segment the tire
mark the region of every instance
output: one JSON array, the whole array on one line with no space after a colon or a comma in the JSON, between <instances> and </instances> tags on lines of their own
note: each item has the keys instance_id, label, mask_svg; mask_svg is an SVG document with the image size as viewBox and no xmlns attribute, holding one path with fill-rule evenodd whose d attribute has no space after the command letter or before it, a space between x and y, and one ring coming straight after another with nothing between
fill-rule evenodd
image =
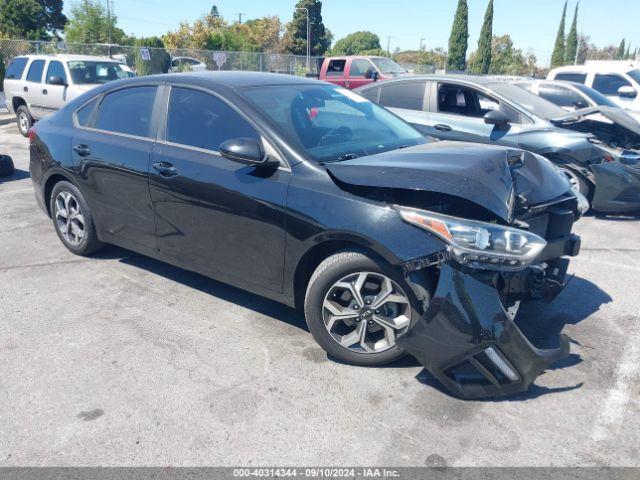
<instances>
[{"instance_id":1,"label":"tire","mask_svg":"<svg viewBox=\"0 0 640 480\"><path fill-rule=\"evenodd\" d=\"M86 256L97 251L105 245L98 239L92 214L81 192L72 184L66 181L60 181L54 185L50 201L50 208L53 224L58 236L67 249L77 255Z\"/></svg>"},{"instance_id":2,"label":"tire","mask_svg":"<svg viewBox=\"0 0 640 480\"><path fill-rule=\"evenodd\" d=\"M0 155L0 177L6 177L12 175L15 171L13 162L11 158L7 155Z\"/></svg>"},{"instance_id":3,"label":"tire","mask_svg":"<svg viewBox=\"0 0 640 480\"><path fill-rule=\"evenodd\" d=\"M591 202L591 189L589 181L582 175L571 168L564 166L560 166L561 170L564 172L568 179L574 189L578 191L583 195Z\"/></svg>"},{"instance_id":4,"label":"tire","mask_svg":"<svg viewBox=\"0 0 640 480\"><path fill-rule=\"evenodd\" d=\"M29 129L33 126L34 120L29 111L27 105L21 105L16 111L16 119L18 128L21 134L27 138Z\"/></svg>"},{"instance_id":5,"label":"tire","mask_svg":"<svg viewBox=\"0 0 640 480\"><path fill-rule=\"evenodd\" d=\"M359 250L350 250L336 253L326 259L317 267L310 280L306 292L304 308L307 325L317 343L331 356L338 360L351 364L365 366L378 366L390 363L404 356L404 352L395 344L395 336L407 330L418 317L416 306L417 302L411 289L401 274L383 261L374 259ZM386 298L394 300L404 296L407 303L386 302L376 310L377 299L383 296L383 283L391 288L393 295ZM366 275L358 303L353 294L353 290L341 287L347 284L354 288L361 283L362 275ZM355 344L351 344L351 339L360 335L364 329L366 341ZM377 321L381 319L392 322L395 326L385 328ZM338 311L349 314L351 318L334 316ZM381 290L370 289L379 284ZM390 341L392 335L394 342Z\"/></svg>"}]
</instances>

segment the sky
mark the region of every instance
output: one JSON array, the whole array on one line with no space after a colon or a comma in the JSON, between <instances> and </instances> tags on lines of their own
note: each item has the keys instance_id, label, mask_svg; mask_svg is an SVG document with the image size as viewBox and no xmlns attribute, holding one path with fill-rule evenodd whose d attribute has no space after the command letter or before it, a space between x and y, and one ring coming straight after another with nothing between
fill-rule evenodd
<instances>
[{"instance_id":1,"label":"sky","mask_svg":"<svg viewBox=\"0 0 640 480\"><path fill-rule=\"evenodd\" d=\"M323 0L322 14L324 24L334 35L334 41L354 31L367 30L377 33L385 50L389 36L391 52L398 47L403 50L419 48L421 39L426 48L446 47L456 6L458 0ZM193 21L210 10L212 4L216 4L221 15L228 21L235 21L241 12L243 20L277 14L284 23L291 20L295 0L111 0L120 26L126 33L141 36L161 35L177 27L180 21ZM509 34L517 48L536 55L540 65L549 64L563 5L563 0L494 0L494 35ZM580 0L578 31L589 36L594 44L601 47L612 44L618 45L623 37L634 47L640 45L640 0ZM469 12L469 51L475 50L486 7L489 0L468 0ZM567 33L571 22L576 0L569 0L567 19ZM68 13L73 0L65 0L65 12Z\"/></svg>"}]
</instances>

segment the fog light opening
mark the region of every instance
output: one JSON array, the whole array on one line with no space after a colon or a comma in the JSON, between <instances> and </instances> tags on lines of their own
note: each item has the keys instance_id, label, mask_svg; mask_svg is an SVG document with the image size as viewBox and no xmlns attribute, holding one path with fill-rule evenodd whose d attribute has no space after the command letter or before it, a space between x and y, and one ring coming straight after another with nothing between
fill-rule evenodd
<instances>
[{"instance_id":1,"label":"fog light opening","mask_svg":"<svg viewBox=\"0 0 640 480\"><path fill-rule=\"evenodd\" d=\"M506 377L513 382L517 381L519 378L517 373L511 367L493 347L489 347L484 350L486 355L502 373Z\"/></svg>"}]
</instances>

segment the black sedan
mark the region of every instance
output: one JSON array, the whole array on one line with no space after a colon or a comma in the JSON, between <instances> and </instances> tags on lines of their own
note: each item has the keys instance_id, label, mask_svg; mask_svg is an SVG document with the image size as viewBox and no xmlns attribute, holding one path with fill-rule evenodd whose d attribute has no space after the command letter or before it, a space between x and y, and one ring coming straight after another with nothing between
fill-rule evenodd
<instances>
[{"instance_id":1,"label":"black sedan","mask_svg":"<svg viewBox=\"0 0 640 480\"><path fill-rule=\"evenodd\" d=\"M319 344L334 358L359 365L379 365L393 361L408 351L458 396L471 397L511 393L526 389L542 370L569 352L566 337L555 350L540 350L531 345L512 320L520 301L553 298L563 287L569 256L577 254L580 240L570 232L582 210L567 180L544 158L515 149L446 142L432 144L405 122L353 92L314 80L270 74L219 72L204 72L140 78L111 83L87 93L30 131L30 168L38 203L51 218L60 240L73 253L87 256L108 242L223 281L304 310L309 329Z\"/></svg>"}]
</instances>

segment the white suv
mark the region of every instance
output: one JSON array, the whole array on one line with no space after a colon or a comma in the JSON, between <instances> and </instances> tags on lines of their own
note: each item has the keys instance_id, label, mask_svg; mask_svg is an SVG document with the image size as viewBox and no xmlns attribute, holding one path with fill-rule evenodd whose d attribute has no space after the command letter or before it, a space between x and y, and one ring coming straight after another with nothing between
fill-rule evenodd
<instances>
[{"instance_id":1,"label":"white suv","mask_svg":"<svg viewBox=\"0 0 640 480\"><path fill-rule=\"evenodd\" d=\"M547 76L547 80L564 80L583 84L592 88L599 92L621 107L631 111L636 114L640 114L640 65L633 61L589 61L584 65L565 66L551 70Z\"/></svg>"},{"instance_id":2,"label":"white suv","mask_svg":"<svg viewBox=\"0 0 640 480\"><path fill-rule=\"evenodd\" d=\"M96 86L111 81L136 75L127 66L108 57L65 55L29 55L13 58L5 74L4 87L7 108L16 114L18 127L21 133L26 136L34 121L58 110L67 102Z\"/></svg>"}]
</instances>

